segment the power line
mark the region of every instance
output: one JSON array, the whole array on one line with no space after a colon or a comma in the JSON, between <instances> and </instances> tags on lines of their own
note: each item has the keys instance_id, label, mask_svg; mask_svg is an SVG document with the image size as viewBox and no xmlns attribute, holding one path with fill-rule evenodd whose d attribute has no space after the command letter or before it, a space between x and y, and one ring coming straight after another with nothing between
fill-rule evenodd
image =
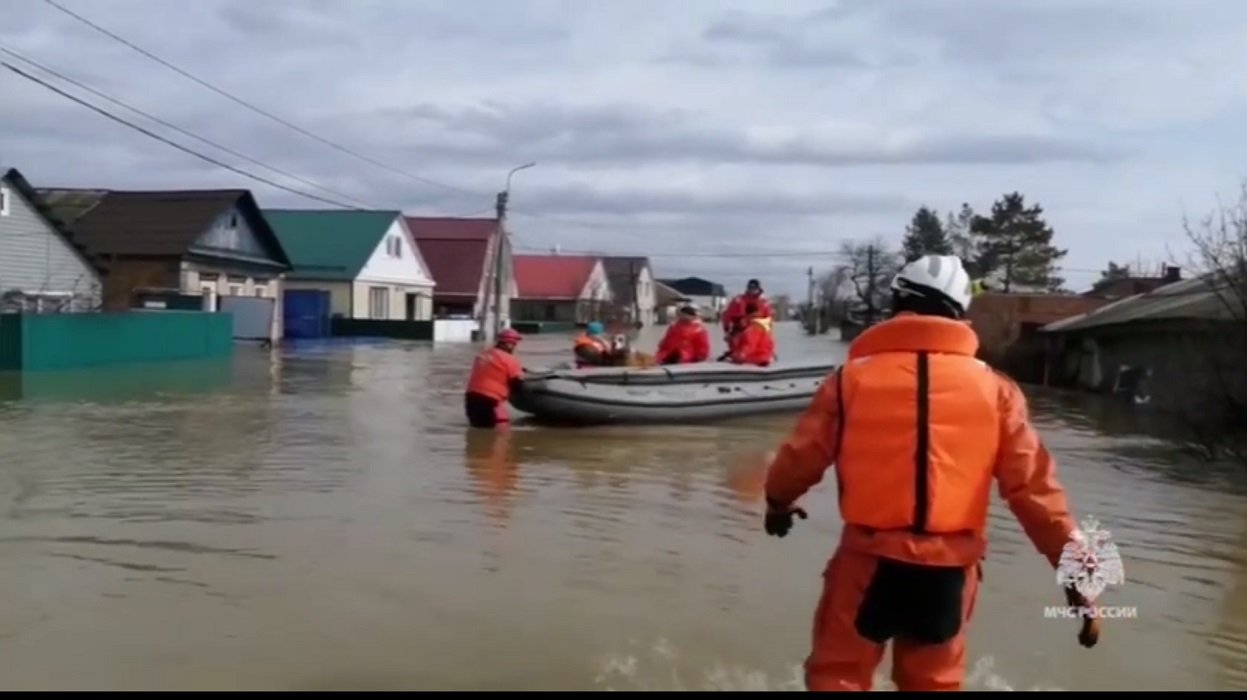
<instances>
[{"instance_id":1,"label":"power line","mask_svg":"<svg viewBox=\"0 0 1247 700\"><path fill-rule=\"evenodd\" d=\"M64 91L59 88L4 61L0 61L0 65L22 77L38 84L117 123L121 124L194 157L248 178L296 195L317 201L348 209L357 209L354 206L308 193L286 186L264 177L251 173L198 152L115 115L108 111Z\"/></svg>"},{"instance_id":2,"label":"power line","mask_svg":"<svg viewBox=\"0 0 1247 700\"><path fill-rule=\"evenodd\" d=\"M192 81L247 109L338 151L391 172L431 186L477 196L487 196L486 194L443 183L408 172L355 151L316 134L234 95L198 77L101 26L52 0L43 0L49 5L100 33L105 35Z\"/></svg>"},{"instance_id":3,"label":"power line","mask_svg":"<svg viewBox=\"0 0 1247 700\"><path fill-rule=\"evenodd\" d=\"M124 102L6 47L0 44L0 51L16 58L112 103L122 107L191 138L244 160L327 193L356 203L367 209L376 207L343 193L331 189L303 177L268 164L201 136Z\"/></svg>"}]
</instances>

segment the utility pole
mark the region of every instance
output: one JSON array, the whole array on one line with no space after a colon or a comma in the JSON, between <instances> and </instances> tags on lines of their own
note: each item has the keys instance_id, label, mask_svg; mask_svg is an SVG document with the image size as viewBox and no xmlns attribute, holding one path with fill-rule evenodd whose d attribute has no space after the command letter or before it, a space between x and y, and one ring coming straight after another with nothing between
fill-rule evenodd
<instances>
[{"instance_id":1,"label":"utility pole","mask_svg":"<svg viewBox=\"0 0 1247 700\"><path fill-rule=\"evenodd\" d=\"M503 328L503 308L502 301L504 286L505 261L510 248L509 234L506 227L506 214L509 201L509 193L512 177L516 172L535 166L535 161L514 168L508 173L504 190L498 193L496 198L497 240L495 250L493 275L494 279L493 300L493 319L491 340L495 340ZM484 323L481 330L484 332Z\"/></svg>"},{"instance_id":2,"label":"utility pole","mask_svg":"<svg viewBox=\"0 0 1247 700\"><path fill-rule=\"evenodd\" d=\"M815 304L815 290L814 271L812 266L807 269L808 283L807 324L807 332L812 335L818 335L821 318L821 309L816 309Z\"/></svg>"},{"instance_id":3,"label":"utility pole","mask_svg":"<svg viewBox=\"0 0 1247 700\"><path fill-rule=\"evenodd\" d=\"M633 326L636 327L640 321L639 294L638 290L639 282L639 273L636 269L636 264L634 260L629 260L629 287L631 291L632 299L631 321Z\"/></svg>"},{"instance_id":4,"label":"utility pole","mask_svg":"<svg viewBox=\"0 0 1247 700\"><path fill-rule=\"evenodd\" d=\"M876 294L875 287L878 272L876 268L875 257L875 249L873 245L869 245L867 249L867 277L868 275L866 295L867 313L866 326L874 324L876 308L875 307Z\"/></svg>"}]
</instances>

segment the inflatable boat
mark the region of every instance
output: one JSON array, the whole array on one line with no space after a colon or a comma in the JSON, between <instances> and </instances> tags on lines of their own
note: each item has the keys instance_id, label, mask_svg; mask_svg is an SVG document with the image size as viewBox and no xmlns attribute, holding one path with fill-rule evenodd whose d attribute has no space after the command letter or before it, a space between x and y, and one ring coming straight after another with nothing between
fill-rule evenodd
<instances>
[{"instance_id":1,"label":"inflatable boat","mask_svg":"<svg viewBox=\"0 0 1247 700\"><path fill-rule=\"evenodd\" d=\"M513 393L510 403L517 409L532 415L537 422L582 425L620 423L679 423L700 422L768 413L803 410L823 381L837 365L825 362L779 363L765 368L716 362L645 368L606 368L556 369L526 375L520 390Z\"/></svg>"}]
</instances>

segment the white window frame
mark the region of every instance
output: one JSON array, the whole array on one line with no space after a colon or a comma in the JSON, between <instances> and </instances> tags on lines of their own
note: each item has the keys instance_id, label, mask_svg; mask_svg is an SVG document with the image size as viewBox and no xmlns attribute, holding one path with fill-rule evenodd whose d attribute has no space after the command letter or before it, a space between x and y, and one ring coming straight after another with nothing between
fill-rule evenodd
<instances>
[{"instance_id":1,"label":"white window frame","mask_svg":"<svg viewBox=\"0 0 1247 700\"><path fill-rule=\"evenodd\" d=\"M9 216L11 212L11 205L12 195L11 190L7 187L0 186L0 216Z\"/></svg>"},{"instance_id":2,"label":"white window frame","mask_svg":"<svg viewBox=\"0 0 1247 700\"><path fill-rule=\"evenodd\" d=\"M369 290L368 304L369 304L369 320L389 320L390 316L390 301L391 291L389 287L383 287L371 286Z\"/></svg>"}]
</instances>

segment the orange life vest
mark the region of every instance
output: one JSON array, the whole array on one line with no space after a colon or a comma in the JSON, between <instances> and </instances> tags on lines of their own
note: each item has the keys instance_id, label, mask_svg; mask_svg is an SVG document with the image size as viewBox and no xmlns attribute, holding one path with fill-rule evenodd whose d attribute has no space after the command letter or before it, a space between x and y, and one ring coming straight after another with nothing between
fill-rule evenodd
<instances>
[{"instance_id":1,"label":"orange life vest","mask_svg":"<svg viewBox=\"0 0 1247 700\"><path fill-rule=\"evenodd\" d=\"M519 360L510 353L495 347L482 352L474 362L466 389L467 393L475 393L504 402L510 397L510 380L523 377L523 370Z\"/></svg>"},{"instance_id":2,"label":"orange life vest","mask_svg":"<svg viewBox=\"0 0 1247 700\"><path fill-rule=\"evenodd\" d=\"M980 532L985 528L999 442L998 384L990 367L975 358L979 340L972 329L963 323L943 318L905 314L869 328L851 343L849 359L839 372L842 418L840 452L836 465L840 488L840 510L846 523L874 530L907 530L920 534Z\"/></svg>"},{"instance_id":3,"label":"orange life vest","mask_svg":"<svg viewBox=\"0 0 1247 700\"><path fill-rule=\"evenodd\" d=\"M586 346L594 348L604 358L611 353L611 344L603 338L602 338L585 333L576 338L574 345L574 351ZM586 366L586 363L577 356L576 361L576 367Z\"/></svg>"}]
</instances>

